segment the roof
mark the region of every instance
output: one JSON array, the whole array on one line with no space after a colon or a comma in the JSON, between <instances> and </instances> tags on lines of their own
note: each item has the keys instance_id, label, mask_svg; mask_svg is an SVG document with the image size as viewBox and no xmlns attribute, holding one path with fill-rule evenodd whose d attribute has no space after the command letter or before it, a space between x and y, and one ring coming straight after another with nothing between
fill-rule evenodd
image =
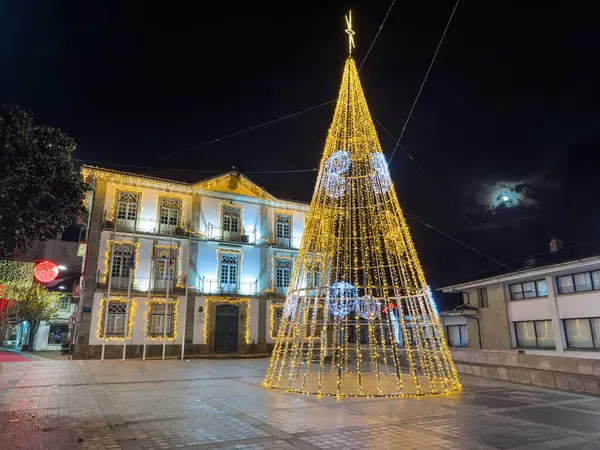
<instances>
[{"instance_id":1,"label":"roof","mask_svg":"<svg viewBox=\"0 0 600 450\"><path fill-rule=\"evenodd\" d=\"M558 251L554 252L549 251L544 253L534 254L518 260L484 271L477 275L457 284L440 288L438 290L444 290L462 286L473 283L505 277L528 272L533 270L552 267L594 258L600 258L600 240L598 240L566 247Z\"/></svg>"},{"instance_id":2,"label":"roof","mask_svg":"<svg viewBox=\"0 0 600 450\"><path fill-rule=\"evenodd\" d=\"M306 208L309 204L299 201L277 198L255 183L246 176L233 170L192 183L128 172L88 165L83 165L81 171L84 178L92 175L112 182L126 184L137 184L141 179L151 188L168 190L186 194L193 194L196 190L223 193L257 198L273 202L283 202Z\"/></svg>"}]
</instances>

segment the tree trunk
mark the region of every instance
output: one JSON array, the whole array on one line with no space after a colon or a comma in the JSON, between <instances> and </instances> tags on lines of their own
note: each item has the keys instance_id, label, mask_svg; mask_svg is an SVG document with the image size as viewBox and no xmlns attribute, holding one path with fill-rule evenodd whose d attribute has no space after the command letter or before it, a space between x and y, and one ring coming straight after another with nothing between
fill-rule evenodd
<instances>
[{"instance_id":1,"label":"tree trunk","mask_svg":"<svg viewBox=\"0 0 600 450\"><path fill-rule=\"evenodd\" d=\"M35 336L38 330L40 322L35 320L30 320L29 322L30 326L29 341L29 351L32 352L33 350L34 343L35 339Z\"/></svg>"}]
</instances>

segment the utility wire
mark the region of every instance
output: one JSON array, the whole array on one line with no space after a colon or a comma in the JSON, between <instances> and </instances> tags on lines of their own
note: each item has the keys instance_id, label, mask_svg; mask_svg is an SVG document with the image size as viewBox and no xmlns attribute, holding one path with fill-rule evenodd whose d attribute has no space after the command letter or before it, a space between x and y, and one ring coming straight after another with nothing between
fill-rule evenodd
<instances>
[{"instance_id":1,"label":"utility wire","mask_svg":"<svg viewBox=\"0 0 600 450\"><path fill-rule=\"evenodd\" d=\"M448 234L419 219L403 211L403 214L412 219L433 230L439 233L449 239L461 245L482 256L499 265L503 266L507 268L512 272L515 271L511 267L478 250L471 246Z\"/></svg>"},{"instance_id":2,"label":"utility wire","mask_svg":"<svg viewBox=\"0 0 600 450\"><path fill-rule=\"evenodd\" d=\"M381 32L386 21L394 5L396 0L393 0L380 26L362 62L360 66L358 70L359 74L368 57L378 37Z\"/></svg>"},{"instance_id":3,"label":"utility wire","mask_svg":"<svg viewBox=\"0 0 600 450\"><path fill-rule=\"evenodd\" d=\"M445 28L434 54L431 61L424 78L419 89L416 97L413 103L403 127L400 135L397 141L391 156L387 164L390 164L393 158L401 140L405 132L416 105L419 99L424 86L440 49L455 13L460 1L461 0L457 0Z\"/></svg>"},{"instance_id":4,"label":"utility wire","mask_svg":"<svg viewBox=\"0 0 600 450\"><path fill-rule=\"evenodd\" d=\"M335 102L335 99L304 109L300 111L277 118L270 121L266 122L229 134L216 139L192 146L167 155L161 156L150 161L156 161L171 157L182 153L216 143L217 142L246 133L283 120L290 118Z\"/></svg>"},{"instance_id":5,"label":"utility wire","mask_svg":"<svg viewBox=\"0 0 600 450\"><path fill-rule=\"evenodd\" d=\"M233 137L261 128L271 124L279 122L313 110L317 109L335 102L336 98L302 110L294 113L283 116L242 130L223 136L219 138L192 146L167 155L150 160L152 161L156 161L171 157L185 152L203 147ZM359 71L360 72L368 57L378 37L381 32L386 21L395 3L395 0L393 0L375 36L360 66Z\"/></svg>"},{"instance_id":6,"label":"utility wire","mask_svg":"<svg viewBox=\"0 0 600 450\"><path fill-rule=\"evenodd\" d=\"M444 196L447 199L454 205L457 206L456 202L452 198L428 173L413 157L402 145L398 145L399 147L418 168L436 187ZM373 118L376 122L382 129L392 140L397 141L395 137L374 117Z\"/></svg>"}]
</instances>

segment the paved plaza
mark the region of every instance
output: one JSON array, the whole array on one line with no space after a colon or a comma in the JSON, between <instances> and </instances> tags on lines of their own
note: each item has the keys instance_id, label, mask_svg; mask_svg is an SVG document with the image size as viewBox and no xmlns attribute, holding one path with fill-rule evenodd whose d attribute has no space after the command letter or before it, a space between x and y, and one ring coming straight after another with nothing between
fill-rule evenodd
<instances>
[{"instance_id":1,"label":"paved plaza","mask_svg":"<svg viewBox=\"0 0 600 450\"><path fill-rule=\"evenodd\" d=\"M600 399L563 392L552 391L463 376L464 391L437 397L402 399L341 399L284 393L263 388L261 384L268 363L268 359L250 360L139 361L61 361L38 360L0 363L0 449L164 449L171 448L194 449L214 448L227 449L403 449L407 448L432 449L600 449Z\"/></svg>"}]
</instances>

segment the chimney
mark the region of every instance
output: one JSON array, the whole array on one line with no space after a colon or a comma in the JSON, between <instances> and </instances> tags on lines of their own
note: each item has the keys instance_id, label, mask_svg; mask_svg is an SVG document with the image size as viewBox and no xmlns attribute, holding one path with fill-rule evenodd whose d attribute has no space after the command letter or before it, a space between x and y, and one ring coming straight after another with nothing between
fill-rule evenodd
<instances>
[{"instance_id":1,"label":"chimney","mask_svg":"<svg viewBox=\"0 0 600 450\"><path fill-rule=\"evenodd\" d=\"M549 244L550 252L554 253L559 251L563 249L563 241L555 237L551 237L550 240Z\"/></svg>"}]
</instances>

